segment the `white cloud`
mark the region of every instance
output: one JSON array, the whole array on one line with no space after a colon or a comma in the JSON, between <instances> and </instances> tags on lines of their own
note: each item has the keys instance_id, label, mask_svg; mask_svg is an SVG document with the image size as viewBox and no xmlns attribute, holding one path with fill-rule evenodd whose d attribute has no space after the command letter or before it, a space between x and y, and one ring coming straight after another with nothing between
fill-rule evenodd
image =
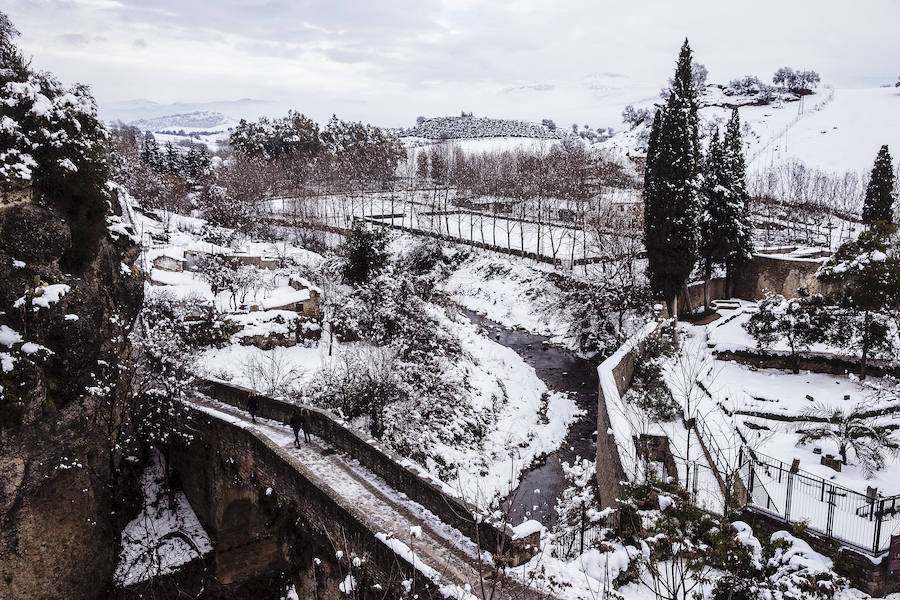
<instances>
[{"instance_id":1,"label":"white cloud","mask_svg":"<svg viewBox=\"0 0 900 600\"><path fill-rule=\"evenodd\" d=\"M671 74L680 42L688 35L698 60L709 67L711 80L724 81L750 72L766 78L781 65L818 69L826 81L842 86L870 86L894 80L900 39L895 30L900 18L900 5L890 0L875 0L850 7L842 0L761 0L751 5L709 0L602 3L591 0L437 0L361 2L357 0L208 0L8 0L5 8L22 34L21 43L38 66L51 69L65 80L90 83L101 102L143 97L160 101L265 98L291 104L321 120L333 114L391 125L410 123L415 115L468 110L483 114L615 125L621 104L651 97Z\"/></svg>"}]
</instances>

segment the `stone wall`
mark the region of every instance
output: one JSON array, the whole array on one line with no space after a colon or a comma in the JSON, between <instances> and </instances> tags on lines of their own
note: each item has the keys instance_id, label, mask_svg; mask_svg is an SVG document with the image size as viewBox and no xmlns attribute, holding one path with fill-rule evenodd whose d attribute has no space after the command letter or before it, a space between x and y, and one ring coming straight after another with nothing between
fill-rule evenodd
<instances>
[{"instance_id":1,"label":"stone wall","mask_svg":"<svg viewBox=\"0 0 900 600\"><path fill-rule=\"evenodd\" d=\"M826 293L830 290L818 280L814 275L826 258L810 259L790 259L757 253L747 265L739 271L735 284L734 295L738 298L749 300L758 300L764 298L769 291L789 298L797 296L797 290L804 286L810 293Z\"/></svg>"},{"instance_id":2,"label":"stone wall","mask_svg":"<svg viewBox=\"0 0 900 600\"><path fill-rule=\"evenodd\" d=\"M459 498L449 489L410 462L398 456L363 433L339 422L330 412L308 406L311 413L311 433L353 457L369 470L383 479L390 485L424 507L471 539L480 539L482 547L495 556L512 564L520 564L530 558L525 548L539 546L539 536L514 541L509 528L483 521L477 524L474 518L477 509ZM245 409L249 390L214 381L206 381L205 392L220 401ZM299 406L268 397L258 396L260 401L258 416L288 424L293 411Z\"/></svg>"},{"instance_id":3,"label":"stone wall","mask_svg":"<svg viewBox=\"0 0 900 600\"><path fill-rule=\"evenodd\" d=\"M596 477L601 507L616 507L615 499L621 497L621 482L628 479L622 453L624 444L633 444L632 440L617 440L613 433L614 429L611 417L612 411L621 411L621 397L631 385L636 364L646 349L646 340L660 330L658 323L648 323L644 329L627 342L613 355L598 366L599 389L598 397ZM608 394L616 397L608 398L604 390L605 386L608 390Z\"/></svg>"},{"instance_id":4,"label":"stone wall","mask_svg":"<svg viewBox=\"0 0 900 600\"><path fill-rule=\"evenodd\" d=\"M805 533L798 535L791 524L755 511L744 509L742 519L752 527L756 537L762 541L768 541L773 533L780 531L786 531L805 540L815 551L832 558L835 572L849 579L853 586L875 597L882 597L887 594L900 591L900 581L889 576L888 571L889 560L887 554L874 559L846 547L841 547L839 554L835 555L835 550L841 546L836 542Z\"/></svg>"},{"instance_id":5,"label":"stone wall","mask_svg":"<svg viewBox=\"0 0 900 600\"><path fill-rule=\"evenodd\" d=\"M807 353L801 356L798 361L799 370L821 373L841 375L848 373L858 373L860 368L858 359L845 356ZM792 360L790 355L772 353L759 350L727 350L715 352L717 360L733 361L759 368L781 369L788 370L792 368ZM867 374L876 377L890 376L900 378L900 367L885 361L869 360L866 369Z\"/></svg>"}]
</instances>

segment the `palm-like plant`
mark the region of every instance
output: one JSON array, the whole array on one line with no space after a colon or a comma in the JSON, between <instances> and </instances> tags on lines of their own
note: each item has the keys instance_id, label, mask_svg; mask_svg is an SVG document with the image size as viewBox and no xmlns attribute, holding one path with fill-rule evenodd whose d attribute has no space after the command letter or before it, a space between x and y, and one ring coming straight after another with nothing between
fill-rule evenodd
<instances>
[{"instance_id":1,"label":"palm-like plant","mask_svg":"<svg viewBox=\"0 0 900 600\"><path fill-rule=\"evenodd\" d=\"M838 446L838 451L841 456L842 464L846 465L848 460L848 450L852 449L866 473L870 474L885 467L885 454L896 455L900 447L893 437L893 427L879 423L865 404L859 403L850 408L830 407L820 405L807 412L807 416L821 422L812 428L800 430L801 435L800 443L805 444L810 441L826 439L831 440Z\"/></svg>"}]
</instances>

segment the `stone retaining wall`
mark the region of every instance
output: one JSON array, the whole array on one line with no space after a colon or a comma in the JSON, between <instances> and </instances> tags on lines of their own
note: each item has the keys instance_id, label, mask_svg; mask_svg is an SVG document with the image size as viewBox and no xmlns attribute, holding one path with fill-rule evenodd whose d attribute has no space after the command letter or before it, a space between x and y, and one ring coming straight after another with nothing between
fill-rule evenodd
<instances>
[{"instance_id":1,"label":"stone retaining wall","mask_svg":"<svg viewBox=\"0 0 900 600\"><path fill-rule=\"evenodd\" d=\"M804 287L812 294L819 293L826 294L830 288L823 284L814 275L826 259L824 257L815 259L791 259L758 253L737 274L734 291L735 297L747 300L758 300L764 298L767 292L783 295L788 298L796 297L799 288Z\"/></svg>"},{"instance_id":2,"label":"stone retaining wall","mask_svg":"<svg viewBox=\"0 0 900 600\"><path fill-rule=\"evenodd\" d=\"M800 537L810 545L813 550L831 558L834 562L834 571L841 575L848 578L853 586L875 597L882 597L887 594L900 591L900 581L895 577L890 577L888 571L889 560L887 554L874 559L846 547L841 547L839 554L835 555L835 551L840 545L836 542L805 533L798 535L791 524L767 515L744 508L742 519L753 527L754 534L758 539L768 541L773 533L780 531L787 531L793 535Z\"/></svg>"},{"instance_id":3,"label":"stone retaining wall","mask_svg":"<svg viewBox=\"0 0 900 600\"><path fill-rule=\"evenodd\" d=\"M789 355L772 353L756 350L726 350L716 352L715 356L718 360L733 361L761 368L783 369L788 370L792 368L792 360ZM858 373L860 369L858 360L843 356L818 354L805 354L799 358L799 369L819 373L839 375L849 373ZM884 362L876 360L870 360L867 365L866 374L876 377L882 377L886 375L900 378L900 367Z\"/></svg>"},{"instance_id":4,"label":"stone retaining wall","mask_svg":"<svg viewBox=\"0 0 900 600\"><path fill-rule=\"evenodd\" d=\"M598 366L598 377L599 381L598 398L596 478L602 508L616 507L615 500L621 496L621 482L629 479L628 471L633 471L637 450L629 434L621 433L629 436L628 440L616 439L614 420L619 420L623 414L621 397L631 385L636 364L645 351L647 338L659 331L660 323L651 322L629 340L615 353ZM632 465L631 469L626 469L626 464Z\"/></svg>"}]
</instances>

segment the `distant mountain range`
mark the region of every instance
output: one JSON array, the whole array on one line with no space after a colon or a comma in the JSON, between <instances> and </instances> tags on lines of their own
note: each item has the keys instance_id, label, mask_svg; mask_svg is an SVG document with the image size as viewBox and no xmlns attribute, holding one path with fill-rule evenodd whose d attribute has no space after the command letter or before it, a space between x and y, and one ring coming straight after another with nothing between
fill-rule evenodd
<instances>
[{"instance_id":1,"label":"distant mountain range","mask_svg":"<svg viewBox=\"0 0 900 600\"><path fill-rule=\"evenodd\" d=\"M197 111L195 112L162 116L154 118L131 121L128 124L139 128L144 131L158 131L170 129L211 129L226 124L226 118L221 112Z\"/></svg>"},{"instance_id":2,"label":"distant mountain range","mask_svg":"<svg viewBox=\"0 0 900 600\"><path fill-rule=\"evenodd\" d=\"M158 103L150 100L139 99L101 104L99 108L100 117L107 122L121 122L135 125L150 130L177 127L213 127L230 123L235 123L242 118L255 119L264 114L277 114L280 108L277 104L269 101L247 98L231 101Z\"/></svg>"}]
</instances>

